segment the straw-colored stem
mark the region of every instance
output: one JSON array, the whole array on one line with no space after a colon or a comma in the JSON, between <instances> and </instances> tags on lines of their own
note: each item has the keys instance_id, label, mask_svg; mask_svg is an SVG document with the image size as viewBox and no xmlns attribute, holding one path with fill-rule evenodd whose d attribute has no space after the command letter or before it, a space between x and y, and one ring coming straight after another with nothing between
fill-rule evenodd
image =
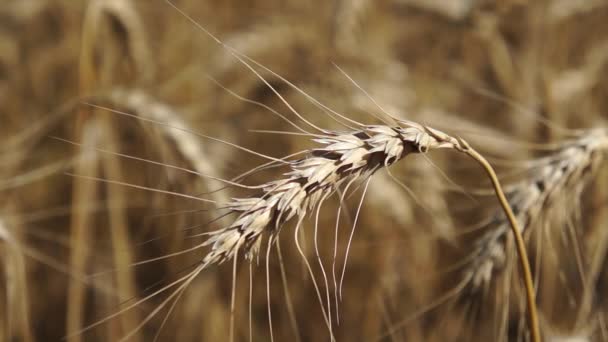
<instances>
[{"instance_id":1,"label":"straw-colored stem","mask_svg":"<svg viewBox=\"0 0 608 342\"><path fill-rule=\"evenodd\" d=\"M528 321L531 337L531 341L536 342L541 342L541 340L535 296L535 292L529 260L526 250L524 240L517 220L507 200L497 176L493 168L485 158L472 148L468 147L466 153L475 160L480 163L490 178L492 182L493 187L506 216L508 218L515 240L520 262L524 277L524 281L528 310Z\"/></svg>"}]
</instances>

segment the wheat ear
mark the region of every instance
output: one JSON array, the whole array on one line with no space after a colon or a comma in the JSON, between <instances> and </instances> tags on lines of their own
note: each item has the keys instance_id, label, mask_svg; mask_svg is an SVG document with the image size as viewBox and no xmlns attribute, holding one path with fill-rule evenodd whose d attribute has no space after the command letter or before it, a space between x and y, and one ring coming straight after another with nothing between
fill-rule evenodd
<instances>
[{"instance_id":1,"label":"wheat ear","mask_svg":"<svg viewBox=\"0 0 608 342\"><path fill-rule=\"evenodd\" d=\"M425 153L431 149L448 148L463 150L462 142L441 132L417 124L409 123L404 127L393 127L374 125L365 126L360 130L346 133L332 132L318 136L313 140L325 146L309 150L307 157L286 162L291 170L285 174L286 178L264 184L262 195L246 198L235 198L226 205L231 212L239 216L230 226L211 233L211 237L206 243L212 246L210 253L203 259L205 264L221 263L232 258L237 250L244 250L248 258L252 259L259 250L262 233L276 235L284 224L293 217L303 217L308 212L317 208L323 198L334 192L344 183L359 180L364 180L380 169L388 167L412 153Z\"/></svg>"}]
</instances>

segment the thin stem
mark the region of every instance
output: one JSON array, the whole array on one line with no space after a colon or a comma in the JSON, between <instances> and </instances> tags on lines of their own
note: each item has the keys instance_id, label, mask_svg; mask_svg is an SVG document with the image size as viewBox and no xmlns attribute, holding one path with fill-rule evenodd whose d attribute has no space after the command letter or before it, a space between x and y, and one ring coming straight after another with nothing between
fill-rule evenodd
<instances>
[{"instance_id":1,"label":"thin stem","mask_svg":"<svg viewBox=\"0 0 608 342\"><path fill-rule=\"evenodd\" d=\"M532 342L541 342L541 336L539 326L534 287L528 256L526 250L524 241L519 224L506 198L501 185L493 168L485 158L467 144L467 148L464 152L481 164L492 181L493 187L501 205L509 221L515 240L520 262L524 277L524 281L528 310L528 321Z\"/></svg>"}]
</instances>

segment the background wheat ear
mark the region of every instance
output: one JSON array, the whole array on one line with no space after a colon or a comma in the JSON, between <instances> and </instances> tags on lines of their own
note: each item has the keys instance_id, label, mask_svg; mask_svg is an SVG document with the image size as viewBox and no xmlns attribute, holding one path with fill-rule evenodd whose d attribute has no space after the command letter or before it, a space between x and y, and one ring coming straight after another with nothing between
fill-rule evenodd
<instances>
[{"instance_id":1,"label":"background wheat ear","mask_svg":"<svg viewBox=\"0 0 608 342\"><path fill-rule=\"evenodd\" d=\"M594 178L596 171L603 163L606 145L606 129L595 129L580 132L578 136L557 145L555 149L538 159L529 161L525 176L517 182L509 184L507 192L508 201L514 209L514 213L521 226L523 233L529 237L535 236L538 242L535 249L536 279L540 279L538 275L541 271L539 262L542 256L549 255L548 259L553 259L553 255L567 254L579 270L575 282L580 281L587 286L591 286L585 269L587 268L586 255L582 251L583 247L575 236L583 230L585 223L580 217L577 206L568 205L563 199L567 198L570 203L580 203L586 185ZM498 293L500 279L504 281L503 287L508 288L512 281L513 245L503 213L499 211L490 217L484 227L485 231L475 243L468 265L462 270L467 292L487 295L489 289ZM553 299L541 301L539 306L552 305L560 301L550 289L552 287L537 285L548 290L542 293L543 297ZM509 304L511 296L507 293L503 299L502 330L506 329L509 318ZM579 317L588 315L589 292L585 290L586 294L577 309ZM564 236L572 236L568 253L549 240L563 240ZM538 247L541 239L546 241L542 250ZM556 279L555 284L564 281Z\"/></svg>"}]
</instances>

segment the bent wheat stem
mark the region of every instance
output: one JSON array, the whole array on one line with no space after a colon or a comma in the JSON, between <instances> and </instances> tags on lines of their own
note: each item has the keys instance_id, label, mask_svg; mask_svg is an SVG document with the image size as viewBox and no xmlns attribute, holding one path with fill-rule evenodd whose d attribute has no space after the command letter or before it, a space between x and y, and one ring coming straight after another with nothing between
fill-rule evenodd
<instances>
[{"instance_id":1,"label":"bent wheat stem","mask_svg":"<svg viewBox=\"0 0 608 342\"><path fill-rule=\"evenodd\" d=\"M520 227L511 207L507 200L497 176L493 168L485 158L472 148L466 142L461 141L466 148L465 153L477 161L484 169L490 178L497 197L509 221L514 237L519 259L523 273L526 296L528 311L528 323L532 342L540 342L541 338L536 305L534 285L531 272L529 261Z\"/></svg>"}]
</instances>

